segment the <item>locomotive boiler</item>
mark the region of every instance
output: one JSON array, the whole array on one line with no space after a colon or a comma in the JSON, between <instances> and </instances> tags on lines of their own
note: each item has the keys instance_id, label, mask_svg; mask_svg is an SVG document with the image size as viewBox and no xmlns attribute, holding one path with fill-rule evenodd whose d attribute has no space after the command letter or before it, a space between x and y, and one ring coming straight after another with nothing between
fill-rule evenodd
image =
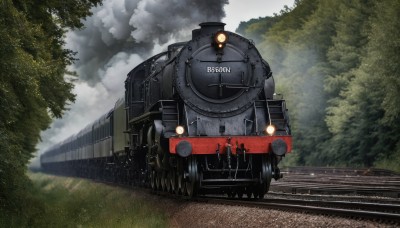
<instances>
[{"instance_id":1,"label":"locomotive boiler","mask_svg":"<svg viewBox=\"0 0 400 228\"><path fill-rule=\"evenodd\" d=\"M275 85L270 67L260 54L252 41L234 33L224 30L224 24L217 22L200 23L200 29L193 30L191 41L171 44L167 51L154 56L135 67L128 75L125 84L125 98L118 101L113 109L97 121L59 145L53 147L41 157L42 165L45 170L95 178L100 178L139 185L149 186L155 190L165 191L192 196L201 193L225 193L231 196L263 197L268 190L272 178L279 179L281 175L278 166L279 160L292 150L289 120L284 99L274 99Z\"/></svg>"}]
</instances>

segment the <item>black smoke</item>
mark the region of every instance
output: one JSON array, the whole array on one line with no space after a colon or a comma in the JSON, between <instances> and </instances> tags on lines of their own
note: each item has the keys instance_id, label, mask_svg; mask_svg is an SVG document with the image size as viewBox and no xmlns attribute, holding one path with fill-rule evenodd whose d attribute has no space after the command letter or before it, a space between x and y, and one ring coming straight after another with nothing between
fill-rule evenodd
<instances>
[{"instance_id":1,"label":"black smoke","mask_svg":"<svg viewBox=\"0 0 400 228\"><path fill-rule=\"evenodd\" d=\"M99 70L103 70L109 65L114 65L110 60L114 57L113 61L121 61L115 57L117 53L122 52L129 54L137 54L143 58L149 57L153 52L154 47L162 46L170 43L176 40L182 41L190 39L191 30L198 27L199 23L207 21L220 21L225 15L223 8L228 0L198 0L194 1L188 0L105 0L102 6L97 7L92 10L93 15L84 22L85 29L80 31L73 31L68 34L67 38L68 48L78 52L76 57L80 60L75 63L75 69L83 80L88 81L92 85L98 82L104 77Z\"/></svg>"},{"instance_id":2,"label":"black smoke","mask_svg":"<svg viewBox=\"0 0 400 228\"><path fill-rule=\"evenodd\" d=\"M226 0L105 0L102 5L92 9L93 15L84 21L85 28L81 30L68 32L66 38L66 48L77 52L76 58L79 59L69 69L78 73L79 77L75 84L74 93L78 94L76 102L70 106L70 110L60 119L55 120L50 129L42 133L43 142L38 145L39 153L44 152L48 147L65 139L71 135L79 132L83 127L92 122L113 107L116 100L124 95L124 83L127 73L138 64L152 55L165 50L167 45L177 41L189 40L191 36L191 30L197 28L199 23L210 21L220 21L225 16L224 7L229 2Z\"/></svg>"}]
</instances>

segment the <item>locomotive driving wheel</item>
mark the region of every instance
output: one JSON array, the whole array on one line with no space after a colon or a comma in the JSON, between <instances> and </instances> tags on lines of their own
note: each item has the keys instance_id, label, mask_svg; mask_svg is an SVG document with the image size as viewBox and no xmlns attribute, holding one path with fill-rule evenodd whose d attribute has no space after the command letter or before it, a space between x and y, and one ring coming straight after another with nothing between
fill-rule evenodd
<instances>
[{"instance_id":1,"label":"locomotive driving wheel","mask_svg":"<svg viewBox=\"0 0 400 228\"><path fill-rule=\"evenodd\" d=\"M171 192L177 194L179 193L177 191L178 185L176 171L174 170L173 170L169 172L169 179L171 188Z\"/></svg>"},{"instance_id":2,"label":"locomotive driving wheel","mask_svg":"<svg viewBox=\"0 0 400 228\"><path fill-rule=\"evenodd\" d=\"M198 192L199 178L198 170L197 161L196 157L191 156L188 160L188 167L187 165L188 171L188 177L189 177L186 183L186 188L187 194L191 197L196 196Z\"/></svg>"},{"instance_id":3,"label":"locomotive driving wheel","mask_svg":"<svg viewBox=\"0 0 400 228\"><path fill-rule=\"evenodd\" d=\"M161 189L162 191L166 191L166 183L165 185L166 181L165 178L166 180L166 175L165 171L160 172L161 174Z\"/></svg>"},{"instance_id":4,"label":"locomotive driving wheel","mask_svg":"<svg viewBox=\"0 0 400 228\"><path fill-rule=\"evenodd\" d=\"M165 191L167 192L171 192L171 177L170 179L171 172L167 171L165 171Z\"/></svg>"},{"instance_id":5,"label":"locomotive driving wheel","mask_svg":"<svg viewBox=\"0 0 400 228\"><path fill-rule=\"evenodd\" d=\"M260 182L258 185L255 190L254 196L256 199L256 193L260 199L265 197L263 196L268 192L270 185L272 177L272 173L271 160L269 156L263 156L262 158L261 167L260 178Z\"/></svg>"},{"instance_id":6,"label":"locomotive driving wheel","mask_svg":"<svg viewBox=\"0 0 400 228\"><path fill-rule=\"evenodd\" d=\"M184 174L181 172L180 171L177 175L177 183L178 187L177 191L178 193L176 194L180 194L185 195L186 193L186 189L184 179Z\"/></svg>"},{"instance_id":7,"label":"locomotive driving wheel","mask_svg":"<svg viewBox=\"0 0 400 228\"><path fill-rule=\"evenodd\" d=\"M156 190L160 190L162 189L161 184L161 173L159 172L155 172L155 182Z\"/></svg>"},{"instance_id":8,"label":"locomotive driving wheel","mask_svg":"<svg viewBox=\"0 0 400 228\"><path fill-rule=\"evenodd\" d=\"M156 175L154 170L153 169L150 173L150 185L153 190L157 189L156 188Z\"/></svg>"}]
</instances>

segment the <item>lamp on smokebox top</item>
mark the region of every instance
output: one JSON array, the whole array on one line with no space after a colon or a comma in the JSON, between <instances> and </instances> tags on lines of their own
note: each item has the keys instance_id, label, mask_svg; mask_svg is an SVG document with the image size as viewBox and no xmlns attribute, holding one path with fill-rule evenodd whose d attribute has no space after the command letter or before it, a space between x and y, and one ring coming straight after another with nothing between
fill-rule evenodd
<instances>
[{"instance_id":1,"label":"lamp on smokebox top","mask_svg":"<svg viewBox=\"0 0 400 228\"><path fill-rule=\"evenodd\" d=\"M216 33L214 37L214 42L216 46L218 49L222 49L224 47L228 40L228 38L227 34L223 31L220 31Z\"/></svg>"}]
</instances>

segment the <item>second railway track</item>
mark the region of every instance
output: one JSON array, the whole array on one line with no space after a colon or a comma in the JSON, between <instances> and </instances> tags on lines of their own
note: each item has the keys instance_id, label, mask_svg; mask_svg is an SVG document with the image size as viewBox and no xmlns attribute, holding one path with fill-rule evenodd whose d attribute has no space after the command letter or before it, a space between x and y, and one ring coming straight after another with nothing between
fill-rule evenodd
<instances>
[{"instance_id":1,"label":"second railway track","mask_svg":"<svg viewBox=\"0 0 400 228\"><path fill-rule=\"evenodd\" d=\"M382 221L399 224L400 222L400 204L389 204L373 203L357 202L337 201L315 200L284 199L265 199L262 201L244 200L230 199L219 197L205 197L200 200L209 203L231 205L253 207L265 208L282 210L295 211L305 213L309 213L334 216L348 217L358 219L358 218Z\"/></svg>"}]
</instances>

